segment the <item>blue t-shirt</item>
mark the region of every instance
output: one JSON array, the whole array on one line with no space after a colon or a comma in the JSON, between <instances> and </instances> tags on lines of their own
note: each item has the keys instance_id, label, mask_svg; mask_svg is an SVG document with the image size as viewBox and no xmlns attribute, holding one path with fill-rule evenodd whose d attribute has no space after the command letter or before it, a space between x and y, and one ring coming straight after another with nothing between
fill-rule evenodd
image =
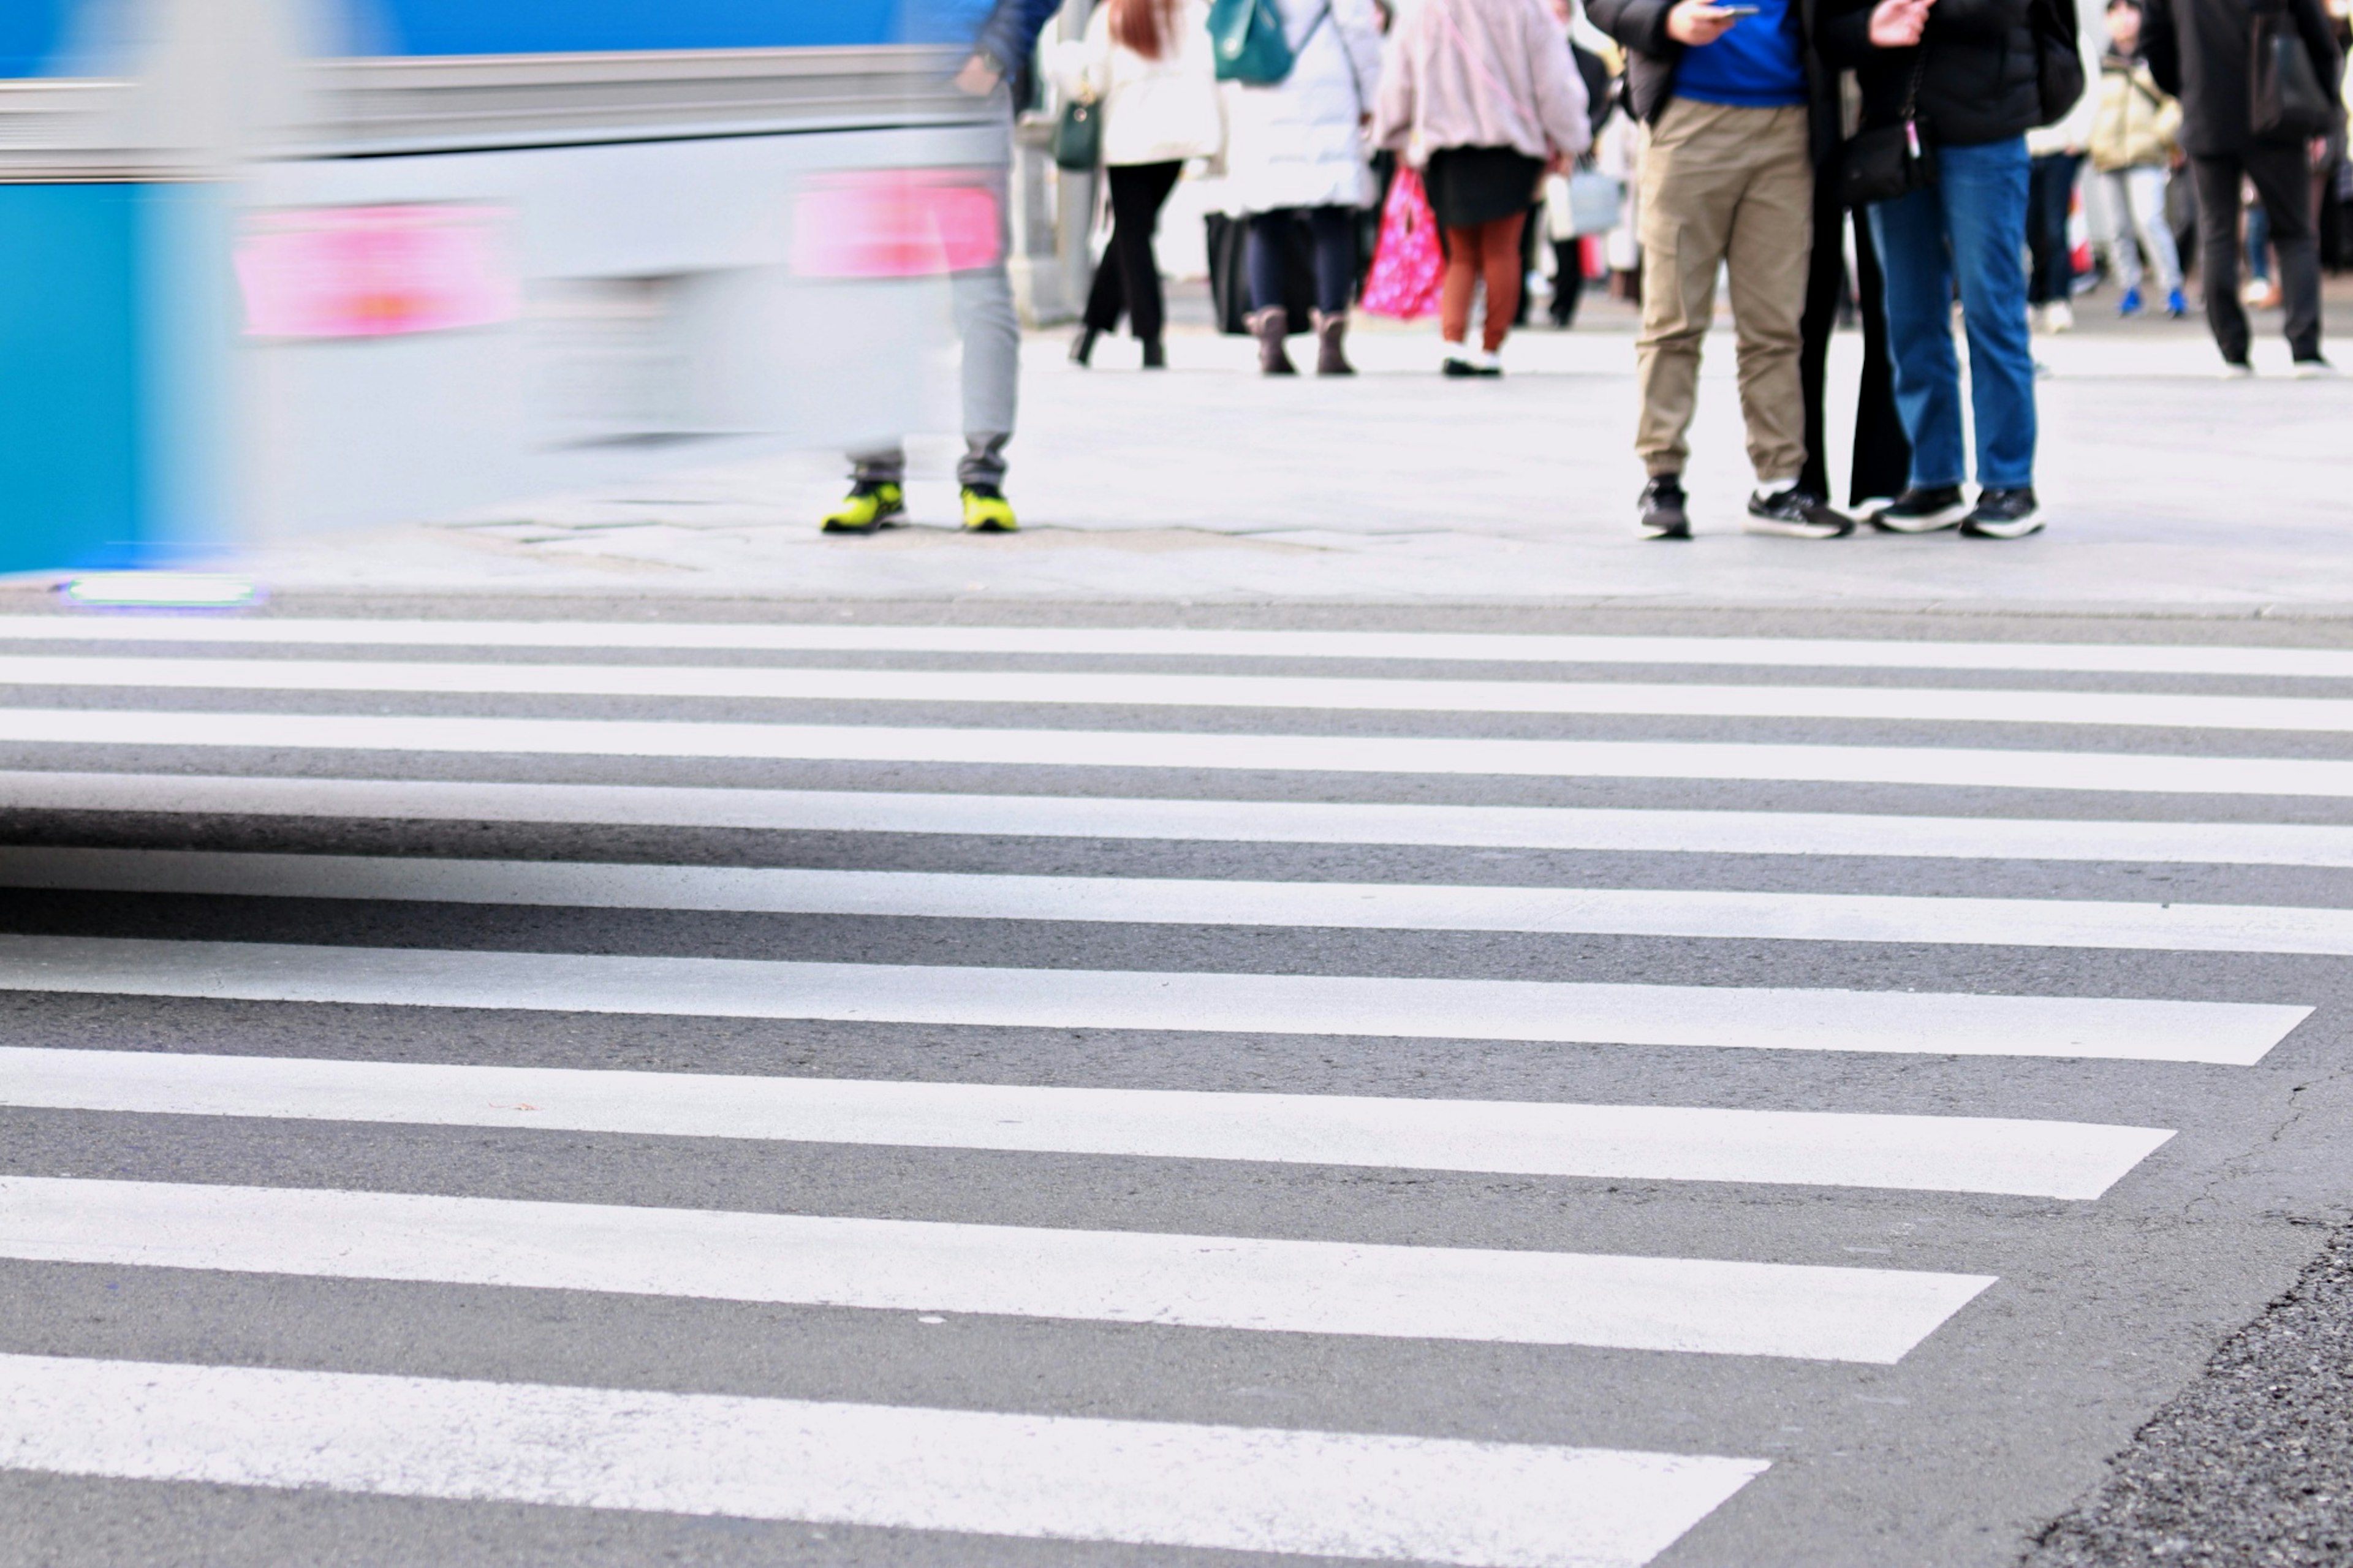
<instances>
[{"instance_id":1,"label":"blue t-shirt","mask_svg":"<svg viewBox=\"0 0 2353 1568\"><path fill-rule=\"evenodd\" d=\"M1742 17L1712 44L1684 48L1677 66L1673 87L1674 95L1706 102L1757 108L1800 106L1808 101L1807 82L1794 19L1789 16L1789 0L1753 0L1760 7L1757 16Z\"/></svg>"}]
</instances>

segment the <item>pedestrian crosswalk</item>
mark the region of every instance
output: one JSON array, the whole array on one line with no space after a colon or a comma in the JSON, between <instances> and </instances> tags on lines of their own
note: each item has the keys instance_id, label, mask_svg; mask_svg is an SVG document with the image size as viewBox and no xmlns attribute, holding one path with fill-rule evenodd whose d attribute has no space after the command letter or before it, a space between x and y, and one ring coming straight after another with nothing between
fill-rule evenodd
<instances>
[{"instance_id":1,"label":"pedestrian crosswalk","mask_svg":"<svg viewBox=\"0 0 2353 1568\"><path fill-rule=\"evenodd\" d=\"M516 1505L916 1532L890 1560L1026 1562L1048 1542L1513 1568L1866 1561L1769 1534L1918 1484L1894 1444L1881 1480L1821 1479L1859 1398L1928 1423L2075 1284L2089 1225L2170 1167L2224 1161L2221 1110L2323 1026L2330 998L2300 963L2353 953L2353 914L2314 892L2352 861L2350 654L2284 647L1423 632L262 618L117 619L0 616L0 997L27 1026L1 1049L0 1281L172 1277L184 1295L400 1320L389 1352L224 1350L133 1318L69 1343L0 1329L0 1470L470 1509ZM512 1299L618 1302L562 1363L437 1358L430 1325ZM741 1338L792 1376L629 1372L655 1323ZM1405 1392L1486 1377L1541 1393L1515 1415ZM1019 1343L1068 1384L991 1372ZM2016 1521L1959 1518L1950 1539L2000 1542ZM885 1321L942 1331L932 1341L858 1339ZM1267 1379L1313 1395L1252 1416Z\"/></svg>"}]
</instances>

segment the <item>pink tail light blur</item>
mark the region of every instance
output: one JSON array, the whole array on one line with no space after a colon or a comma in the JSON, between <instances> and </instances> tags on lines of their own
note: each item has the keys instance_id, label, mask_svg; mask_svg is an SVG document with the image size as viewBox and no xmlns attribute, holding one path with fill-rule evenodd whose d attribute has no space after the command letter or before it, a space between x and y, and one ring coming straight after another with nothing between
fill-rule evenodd
<instances>
[{"instance_id":1,"label":"pink tail light blur","mask_svg":"<svg viewBox=\"0 0 2353 1568\"><path fill-rule=\"evenodd\" d=\"M505 262L501 211L474 206L402 205L262 213L250 217L235 258L250 334L270 338L328 339L380 337L483 326L512 319L520 310L520 289Z\"/></svg>"},{"instance_id":2,"label":"pink tail light blur","mask_svg":"<svg viewBox=\"0 0 2353 1568\"><path fill-rule=\"evenodd\" d=\"M798 275L811 279L872 279L920 278L987 268L998 262L1001 247L1001 219L997 196L987 172L950 170L878 170L839 173L812 181L797 195L791 265Z\"/></svg>"}]
</instances>

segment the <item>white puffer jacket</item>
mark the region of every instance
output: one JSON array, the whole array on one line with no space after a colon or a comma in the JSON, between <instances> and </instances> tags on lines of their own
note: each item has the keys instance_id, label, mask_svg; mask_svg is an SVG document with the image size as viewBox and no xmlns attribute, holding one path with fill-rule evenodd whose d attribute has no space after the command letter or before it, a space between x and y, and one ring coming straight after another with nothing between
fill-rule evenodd
<instances>
[{"instance_id":1,"label":"white puffer jacket","mask_svg":"<svg viewBox=\"0 0 2353 1568\"><path fill-rule=\"evenodd\" d=\"M1383 46L1373 0L1276 0L1296 55L1293 71L1282 83L1269 87L1227 83L1229 200L1232 211L1253 213L1293 207L1366 205L1372 198L1363 121L1375 108Z\"/></svg>"},{"instance_id":2,"label":"white puffer jacket","mask_svg":"<svg viewBox=\"0 0 2353 1568\"><path fill-rule=\"evenodd\" d=\"M1149 59L1114 42L1110 29L1111 5L1097 5L1082 38L1056 45L1049 57L1049 68L1065 96L1095 100L1102 105L1103 161L1107 166L1128 166L1215 157L1223 142L1223 111L1215 73L1205 0L1180 0L1167 19L1172 31L1160 59Z\"/></svg>"}]
</instances>

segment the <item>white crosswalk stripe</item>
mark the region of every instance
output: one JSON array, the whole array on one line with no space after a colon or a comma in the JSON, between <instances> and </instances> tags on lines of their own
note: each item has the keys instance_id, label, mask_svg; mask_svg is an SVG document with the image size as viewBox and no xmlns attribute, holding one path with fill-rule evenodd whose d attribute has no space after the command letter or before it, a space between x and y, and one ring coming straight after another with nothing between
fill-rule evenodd
<instances>
[{"instance_id":1,"label":"white crosswalk stripe","mask_svg":"<svg viewBox=\"0 0 2353 1568\"><path fill-rule=\"evenodd\" d=\"M2173 1134L2168 1130L2042 1121L1620 1105L1586 1105L778 1078L0 1047L0 1104L142 1113L533 1128L675 1136L985 1149L1568 1175L1985 1192L2094 1199Z\"/></svg>"},{"instance_id":2,"label":"white crosswalk stripe","mask_svg":"<svg viewBox=\"0 0 2353 1568\"><path fill-rule=\"evenodd\" d=\"M391 1194L0 1177L0 1258L456 1283L1309 1333L1505 1342L1893 1363L1994 1280L1982 1277L1700 1259L1493 1251L571 1205Z\"/></svg>"},{"instance_id":3,"label":"white crosswalk stripe","mask_svg":"<svg viewBox=\"0 0 2353 1568\"><path fill-rule=\"evenodd\" d=\"M0 771L0 810L269 816L1062 838L1438 847L1682 853L2353 867L2353 829L2331 825L1881 816L1858 814L1451 805L766 789L19 771Z\"/></svg>"},{"instance_id":4,"label":"white crosswalk stripe","mask_svg":"<svg viewBox=\"0 0 2353 1568\"><path fill-rule=\"evenodd\" d=\"M1440 1563L1475 1568L1637 1568L1766 1468L1760 1461L1492 1443L242 1368L225 1368L0 1355L0 1465L106 1476L959 1531L976 1533Z\"/></svg>"},{"instance_id":5,"label":"white crosswalk stripe","mask_svg":"<svg viewBox=\"0 0 2353 1568\"><path fill-rule=\"evenodd\" d=\"M564 862L468 860L134 850L0 848L0 886L143 892L940 919L1490 931L2353 955L2353 910L2313 908L1716 891L1049 877Z\"/></svg>"},{"instance_id":6,"label":"white crosswalk stripe","mask_svg":"<svg viewBox=\"0 0 2353 1568\"><path fill-rule=\"evenodd\" d=\"M0 686L260 691L647 697L727 700L1231 708L1310 710L1763 718L2168 727L2333 733L2353 732L2353 700L1913 688L1378 679L1340 678L725 667L621 666L267 659L131 658L0 656Z\"/></svg>"},{"instance_id":7,"label":"white crosswalk stripe","mask_svg":"<svg viewBox=\"0 0 2353 1568\"><path fill-rule=\"evenodd\" d=\"M404 752L859 762L1106 768L1799 782L2151 794L2353 797L2353 762L2280 758L1794 744L1354 737L664 721L0 708L0 742L157 747L302 749Z\"/></svg>"},{"instance_id":8,"label":"white crosswalk stripe","mask_svg":"<svg viewBox=\"0 0 2353 1568\"><path fill-rule=\"evenodd\" d=\"M2282 1005L1811 989L887 965L0 935L0 989L294 1002L1068 1029L1133 1029L1976 1056L2054 1057L2246 1064L2258 1061L2312 1010Z\"/></svg>"},{"instance_id":9,"label":"white crosswalk stripe","mask_svg":"<svg viewBox=\"0 0 2353 1568\"><path fill-rule=\"evenodd\" d=\"M51 1355L0 1333L0 1468L152 1481L938 1531L938 1562L1050 1540L1532 1568L1638 1568L1752 1486L1845 1506L1808 1467L1767 1467L1808 1425L1727 1428L1682 1368L1760 1409L1804 1406L1807 1376L1910 1377L1904 1397L1828 1394L1938 1418L1954 1364L1995 1365L2065 1267L2102 1267L2066 1228L2219 1155L2202 1108L2266 1066L2316 1011L2291 960L2353 953L2353 913L2311 890L2353 862L2353 825L2222 819L2274 797L2315 818L2353 794L2353 698L2149 684L2353 680L2353 654L2306 648L1425 632L142 618L0 616L0 679L26 706L0 709L0 805L37 841L0 850L0 885L28 895L0 936L0 991L22 1017L78 1019L69 1037L0 1046L0 1123L29 1133L0 1163L0 1270L78 1269L431 1321L440 1300L595 1300L603 1314L565 1363L437 1361L406 1333L391 1355L185 1348L132 1318ZM849 1398L788 1397L715 1371L604 1372L599 1336L715 1307L764 1311L762 1363L824 1371ZM1385 1401L1410 1358L1480 1353L1546 1397L1543 1440L1485 1441L1487 1413ZM744 721L755 702L1084 706L1091 728ZM1328 1403L1267 1426L1223 1417L1226 1357L1297 1373ZM1678 857L1668 874L1489 881L1477 850ZM1942 815L1781 810L1773 785L1912 788ZM1088 770L1075 795L968 793L968 767ZM885 1364L824 1335L911 1319L938 1337ZM1449 732L1509 716L1620 720L1595 740ZM625 661L626 654L878 656L889 668ZM1794 890L1711 885L1708 857L1772 856ZM1002 1352L1082 1344L1050 1395ZM2116 820L2041 816L2034 791L2118 796ZM2096 1086L2164 1089L2137 1115L2084 1116ZM1492 676L1476 666L1621 667L1627 680ZM1969 743L1993 723L2084 731L2029 748ZM1884 881L1947 860L1915 893L1839 887L1861 858ZM1148 1342L1189 1386L1124 1376L1118 1357ZM1671 942L1674 960L1597 958L1589 935ZM1905 744L1855 744L1804 724L1903 724ZM824 835L739 857L710 830ZM2283 899L2232 897L2260 868L2306 878ZM1236 847L1327 847L1239 876ZM2208 966L2177 993L2146 958L2187 953ZM1642 781L1703 785L1702 804L1650 805ZM88 748L135 748L140 773L107 771ZM2007 816L1934 792L2003 790ZM2162 866L2201 891L2121 880ZM227 818L247 848L197 847Z\"/></svg>"},{"instance_id":10,"label":"white crosswalk stripe","mask_svg":"<svg viewBox=\"0 0 2353 1568\"><path fill-rule=\"evenodd\" d=\"M1375 659L1428 662L1694 665L1740 667L2229 676L2353 679L2353 654L2333 649L2255 647L1810 638L1145 628L713 624L580 621L328 620L291 616L215 620L0 615L0 640L211 645L730 650L738 651Z\"/></svg>"}]
</instances>

